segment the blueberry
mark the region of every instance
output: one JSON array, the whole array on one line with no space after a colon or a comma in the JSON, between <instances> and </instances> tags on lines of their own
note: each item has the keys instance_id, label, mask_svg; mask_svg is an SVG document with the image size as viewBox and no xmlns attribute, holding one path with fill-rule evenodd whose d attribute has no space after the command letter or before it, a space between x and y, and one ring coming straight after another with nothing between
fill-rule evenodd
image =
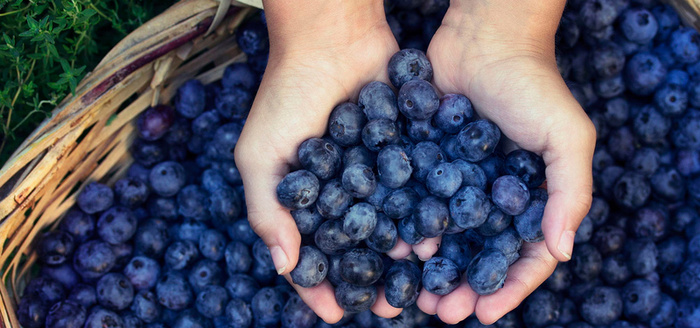
<instances>
[{"instance_id":1,"label":"blueberry","mask_svg":"<svg viewBox=\"0 0 700 328\"><path fill-rule=\"evenodd\" d=\"M411 215L415 206L419 200L419 196L414 189L407 187L394 190L385 197L382 207L385 214L390 217L396 219L405 217Z\"/></svg>"},{"instance_id":2,"label":"blueberry","mask_svg":"<svg viewBox=\"0 0 700 328\"><path fill-rule=\"evenodd\" d=\"M486 158L494 152L495 148L499 142L501 135L500 129L492 122L481 119L468 124L457 134L458 142L457 151L461 158L470 162L477 162Z\"/></svg>"},{"instance_id":3,"label":"blueberry","mask_svg":"<svg viewBox=\"0 0 700 328\"><path fill-rule=\"evenodd\" d=\"M450 163L443 162L438 164L427 173L426 180L426 187L432 194L439 197L448 198L455 194L462 185L463 175L457 165Z\"/></svg>"},{"instance_id":4,"label":"blueberry","mask_svg":"<svg viewBox=\"0 0 700 328\"><path fill-rule=\"evenodd\" d=\"M538 199L533 199L523 213L515 216L513 220L515 228L519 234L526 242L535 243L543 240L544 238L541 225L546 201Z\"/></svg>"},{"instance_id":5,"label":"blueberry","mask_svg":"<svg viewBox=\"0 0 700 328\"><path fill-rule=\"evenodd\" d=\"M132 144L130 150L132 156L137 163L147 167L151 167L154 165L167 159L169 152L165 143L161 141L156 141L150 142L143 139L136 139Z\"/></svg>"},{"instance_id":6,"label":"blueberry","mask_svg":"<svg viewBox=\"0 0 700 328\"><path fill-rule=\"evenodd\" d=\"M660 164L660 157L659 153L654 150L650 148L639 148L635 153L633 158L627 163L629 168L633 170L646 176L650 176L652 174L656 171Z\"/></svg>"},{"instance_id":7,"label":"blueberry","mask_svg":"<svg viewBox=\"0 0 700 328\"><path fill-rule=\"evenodd\" d=\"M211 328L211 321L198 313L193 309L187 309L187 310L180 312L172 324L172 328Z\"/></svg>"},{"instance_id":8,"label":"blueberry","mask_svg":"<svg viewBox=\"0 0 700 328\"><path fill-rule=\"evenodd\" d=\"M619 12L613 0L587 0L582 2L579 12L579 18L583 27L592 30L599 30L612 24L617 17Z\"/></svg>"},{"instance_id":9,"label":"blueberry","mask_svg":"<svg viewBox=\"0 0 700 328\"><path fill-rule=\"evenodd\" d=\"M465 271L472 258L470 246L466 236L462 233L443 235L438 251L438 256L451 260L458 268L460 272Z\"/></svg>"},{"instance_id":10,"label":"blueberry","mask_svg":"<svg viewBox=\"0 0 700 328\"><path fill-rule=\"evenodd\" d=\"M41 238L38 249L40 260L47 265L59 265L65 262L72 254L75 247L75 243L74 239L70 233L63 231L53 231L44 234Z\"/></svg>"},{"instance_id":11,"label":"blueberry","mask_svg":"<svg viewBox=\"0 0 700 328\"><path fill-rule=\"evenodd\" d=\"M281 318L281 314L284 305L284 301L281 294L271 287L264 287L258 291L251 301L251 305L252 313L256 323L265 326L275 325L279 323Z\"/></svg>"},{"instance_id":12,"label":"blueberry","mask_svg":"<svg viewBox=\"0 0 700 328\"><path fill-rule=\"evenodd\" d=\"M690 149L680 149L676 151L675 166L676 170L683 176L686 177L700 173L700 150Z\"/></svg>"},{"instance_id":13,"label":"blueberry","mask_svg":"<svg viewBox=\"0 0 700 328\"><path fill-rule=\"evenodd\" d=\"M48 307L41 299L34 297L30 297L24 296L19 302L16 315L19 322L23 327L32 328L39 328L44 327L46 318L49 311Z\"/></svg>"},{"instance_id":14,"label":"blueberry","mask_svg":"<svg viewBox=\"0 0 700 328\"><path fill-rule=\"evenodd\" d=\"M160 273L160 265L153 259L142 256L133 257L124 270L124 274L128 279L134 288L138 290L149 289L155 287Z\"/></svg>"},{"instance_id":15,"label":"blueberry","mask_svg":"<svg viewBox=\"0 0 700 328\"><path fill-rule=\"evenodd\" d=\"M325 184L316 202L316 208L319 214L325 218L332 219L337 219L342 217L347 209L349 208L353 201L353 196L343 188L341 182L336 179Z\"/></svg>"},{"instance_id":16,"label":"blueberry","mask_svg":"<svg viewBox=\"0 0 700 328\"><path fill-rule=\"evenodd\" d=\"M421 200L416 206L414 212L415 230L422 236L428 238L440 237L447 228L450 220L450 215L448 205L443 201L433 196L429 196Z\"/></svg>"},{"instance_id":17,"label":"blueberry","mask_svg":"<svg viewBox=\"0 0 700 328\"><path fill-rule=\"evenodd\" d=\"M368 310L375 303L377 296L377 291L375 286L357 286L344 282L335 287L335 296L339 306L345 311L349 313L356 313Z\"/></svg>"},{"instance_id":18,"label":"blueberry","mask_svg":"<svg viewBox=\"0 0 700 328\"><path fill-rule=\"evenodd\" d=\"M257 281L248 275L244 274L231 274L226 282L224 286L227 290L231 299L240 299L246 302L250 302L254 296L260 288L260 287Z\"/></svg>"},{"instance_id":19,"label":"blueberry","mask_svg":"<svg viewBox=\"0 0 700 328\"><path fill-rule=\"evenodd\" d=\"M621 316L623 307L623 303L620 294L617 289L609 287L595 287L586 294L583 303L580 304L580 313L584 320L592 325L603 326L611 324Z\"/></svg>"},{"instance_id":20,"label":"blueberry","mask_svg":"<svg viewBox=\"0 0 700 328\"><path fill-rule=\"evenodd\" d=\"M365 146L372 151L377 152L387 145L396 144L400 142L400 131L395 122L387 119L377 119L367 122L367 123L362 130L361 135L362 141Z\"/></svg>"},{"instance_id":21,"label":"blueberry","mask_svg":"<svg viewBox=\"0 0 700 328\"><path fill-rule=\"evenodd\" d=\"M323 221L323 216L320 215L316 208L305 208L291 211L291 215L295 221L297 228L301 234L313 234L318 228ZM319 195L319 202L321 198Z\"/></svg>"},{"instance_id":22,"label":"blueberry","mask_svg":"<svg viewBox=\"0 0 700 328\"><path fill-rule=\"evenodd\" d=\"M414 304L418 297L420 289L421 275L421 271L417 265L407 260L399 260L394 262L387 272L385 280L385 295L388 303L392 306L398 308L405 308Z\"/></svg>"},{"instance_id":23,"label":"blueberry","mask_svg":"<svg viewBox=\"0 0 700 328\"><path fill-rule=\"evenodd\" d=\"M241 28L237 28L236 39L239 48L247 55L252 56L263 54L268 52L269 46L269 40L266 26L260 20L252 19L242 24Z\"/></svg>"},{"instance_id":24,"label":"blueberry","mask_svg":"<svg viewBox=\"0 0 700 328\"><path fill-rule=\"evenodd\" d=\"M582 244L574 246L571 265L572 271L576 277L584 281L590 281L596 278L600 273L602 266L602 256L595 247L589 244Z\"/></svg>"},{"instance_id":25,"label":"blueberry","mask_svg":"<svg viewBox=\"0 0 700 328\"><path fill-rule=\"evenodd\" d=\"M689 232L688 237L691 238L694 236L689 229L684 229L694 222L700 222L700 219L697 218L700 217L697 211L693 208L689 206L684 206L677 209L673 217L672 218L671 227L674 231L681 232L685 231Z\"/></svg>"},{"instance_id":26,"label":"blueberry","mask_svg":"<svg viewBox=\"0 0 700 328\"><path fill-rule=\"evenodd\" d=\"M652 94L660 83L664 80L666 73L666 69L660 61L658 57L648 52L639 52L626 62L624 75L628 90L637 95L644 96Z\"/></svg>"},{"instance_id":27,"label":"blueberry","mask_svg":"<svg viewBox=\"0 0 700 328\"><path fill-rule=\"evenodd\" d=\"M487 177L485 172L479 165L467 162L461 159L457 159L452 162L452 164L456 165L462 174L462 187L467 186L473 186L485 191L487 183Z\"/></svg>"},{"instance_id":28,"label":"blueberry","mask_svg":"<svg viewBox=\"0 0 700 328\"><path fill-rule=\"evenodd\" d=\"M299 286L307 288L313 287L321 283L325 278L328 272L329 266L327 256L314 246L304 246L300 248L299 260L296 267L291 272L292 281Z\"/></svg>"},{"instance_id":29,"label":"blueberry","mask_svg":"<svg viewBox=\"0 0 700 328\"><path fill-rule=\"evenodd\" d=\"M700 259L700 235L696 235L689 240L687 245L689 258L697 260ZM684 247L681 243L682 239L676 237L672 237L665 242L666 243L672 242L673 246L671 248L674 254L673 258L685 258L685 255L677 255L680 254L685 254ZM664 246L664 243L660 244Z\"/></svg>"},{"instance_id":30,"label":"blueberry","mask_svg":"<svg viewBox=\"0 0 700 328\"><path fill-rule=\"evenodd\" d=\"M512 264L520 258L520 249L523 244L523 240L517 232L513 228L509 227L502 232L492 237L486 238L484 245L485 248L491 248L499 250L505 255L508 260L508 265Z\"/></svg>"},{"instance_id":31,"label":"blueberry","mask_svg":"<svg viewBox=\"0 0 700 328\"><path fill-rule=\"evenodd\" d=\"M700 59L700 37L697 32L693 28L685 27L681 27L671 33L669 40L669 45L673 52L674 57L678 62L686 64L694 63Z\"/></svg>"},{"instance_id":32,"label":"blueberry","mask_svg":"<svg viewBox=\"0 0 700 328\"><path fill-rule=\"evenodd\" d=\"M455 134L461 130L465 125L473 120L475 116L475 113L472 104L468 98L462 95L456 94L447 94L440 98L440 103L438 109L433 118L434 121L438 127L447 133Z\"/></svg>"},{"instance_id":33,"label":"blueberry","mask_svg":"<svg viewBox=\"0 0 700 328\"><path fill-rule=\"evenodd\" d=\"M465 162L459 158L459 154L457 151L457 139L455 135L445 135L440 141L439 145L441 149L449 161L454 161L459 160Z\"/></svg>"},{"instance_id":34,"label":"blueberry","mask_svg":"<svg viewBox=\"0 0 700 328\"><path fill-rule=\"evenodd\" d=\"M652 328L668 327L672 326L678 316L678 307L676 301L672 298L666 294L662 294L661 299L661 303L659 309L652 317L649 322L649 326Z\"/></svg>"},{"instance_id":35,"label":"blueberry","mask_svg":"<svg viewBox=\"0 0 700 328\"><path fill-rule=\"evenodd\" d=\"M191 129L194 135L193 138L198 136L202 138L209 139L214 135L218 128L221 124L221 118L216 110L209 110L198 115L192 122ZM195 152L192 148L188 149L193 152L198 153L202 150L196 151Z\"/></svg>"},{"instance_id":36,"label":"blueberry","mask_svg":"<svg viewBox=\"0 0 700 328\"><path fill-rule=\"evenodd\" d=\"M241 299L233 298L229 302L226 306L225 311L225 316L228 327L237 328L245 328L250 326L253 321L253 317L250 305Z\"/></svg>"},{"instance_id":37,"label":"blueberry","mask_svg":"<svg viewBox=\"0 0 700 328\"><path fill-rule=\"evenodd\" d=\"M119 180L115 183L115 192L120 205L132 208L143 204L147 199L150 191L145 182L139 179L131 178L126 177Z\"/></svg>"},{"instance_id":38,"label":"blueberry","mask_svg":"<svg viewBox=\"0 0 700 328\"><path fill-rule=\"evenodd\" d=\"M629 127L623 126L611 132L608 138L608 150L613 158L620 161L628 161L633 157L636 149L636 142L634 134Z\"/></svg>"},{"instance_id":39,"label":"blueberry","mask_svg":"<svg viewBox=\"0 0 700 328\"><path fill-rule=\"evenodd\" d=\"M371 168L361 164L355 164L345 168L342 174L341 182L344 189L352 196L358 198L364 198L370 196L376 190L377 182L374 173Z\"/></svg>"},{"instance_id":40,"label":"blueberry","mask_svg":"<svg viewBox=\"0 0 700 328\"><path fill-rule=\"evenodd\" d=\"M377 222L375 228L370 236L365 241L365 242L369 248L377 252L385 253L392 249L396 245L398 238L398 231L396 226L390 218L381 213L377 213Z\"/></svg>"},{"instance_id":41,"label":"blueberry","mask_svg":"<svg viewBox=\"0 0 700 328\"><path fill-rule=\"evenodd\" d=\"M226 289L220 286L211 285L206 287L196 296L195 306L198 312L202 315L208 318L212 318L223 315L229 299Z\"/></svg>"},{"instance_id":42,"label":"blueberry","mask_svg":"<svg viewBox=\"0 0 700 328\"><path fill-rule=\"evenodd\" d=\"M466 229L472 229L477 227L484 223L488 217L492 205L484 192L479 188L471 186L462 187L450 200L449 207L451 216L457 226Z\"/></svg>"},{"instance_id":43,"label":"blueberry","mask_svg":"<svg viewBox=\"0 0 700 328\"><path fill-rule=\"evenodd\" d=\"M318 196L319 186L319 179L312 173L305 170L299 170L287 174L277 187L277 199L282 205L290 209L297 209L309 207L314 204Z\"/></svg>"},{"instance_id":44,"label":"blueberry","mask_svg":"<svg viewBox=\"0 0 700 328\"><path fill-rule=\"evenodd\" d=\"M95 182L92 182L87 185L84 188L77 196L76 202L82 211L88 214L92 214L103 211L112 206L114 198L114 194L111 188L103 184Z\"/></svg>"},{"instance_id":45,"label":"blueberry","mask_svg":"<svg viewBox=\"0 0 700 328\"><path fill-rule=\"evenodd\" d=\"M636 279L627 283L623 288L621 293L624 304L623 308L625 316L631 320L644 322L649 320L658 309L661 303L661 293L657 284L644 279Z\"/></svg>"},{"instance_id":46,"label":"blueberry","mask_svg":"<svg viewBox=\"0 0 700 328\"><path fill-rule=\"evenodd\" d=\"M241 198L242 193L233 188L226 186L218 188L215 192L210 193L209 198L209 205L208 210L214 225L218 228L222 229L236 221L244 210L244 202Z\"/></svg>"},{"instance_id":47,"label":"blueberry","mask_svg":"<svg viewBox=\"0 0 700 328\"><path fill-rule=\"evenodd\" d=\"M93 240L94 241L89 241L81 245L77 248L73 257L73 266L76 272L85 280L95 280L111 270L114 266L116 261L116 257L112 249L108 244L101 241Z\"/></svg>"},{"instance_id":48,"label":"blueberry","mask_svg":"<svg viewBox=\"0 0 700 328\"><path fill-rule=\"evenodd\" d=\"M505 281L509 263L507 257L500 250L493 248L486 248L475 256L471 261L466 271L468 283L475 292L480 295L488 295L493 293L502 288Z\"/></svg>"},{"instance_id":49,"label":"blueberry","mask_svg":"<svg viewBox=\"0 0 700 328\"><path fill-rule=\"evenodd\" d=\"M429 82L422 80L412 80L403 84L399 90L398 99L399 109L409 120L426 120L432 117L438 110L440 102L436 90Z\"/></svg>"},{"instance_id":50,"label":"blueberry","mask_svg":"<svg viewBox=\"0 0 700 328\"><path fill-rule=\"evenodd\" d=\"M74 242L81 243L86 241L94 234L95 224L93 217L76 208L75 208L68 211L63 218L59 226L60 230L70 233L72 235Z\"/></svg>"},{"instance_id":51,"label":"blueberry","mask_svg":"<svg viewBox=\"0 0 700 328\"><path fill-rule=\"evenodd\" d=\"M504 165L505 173L519 177L530 188L537 188L545 181L545 163L541 157L529 151L523 149L519 149L509 153L506 157Z\"/></svg>"},{"instance_id":52,"label":"blueberry","mask_svg":"<svg viewBox=\"0 0 700 328\"><path fill-rule=\"evenodd\" d=\"M133 301L134 293L133 287L128 278L121 274L117 273L108 273L98 280L96 287L97 300L99 304L110 310L118 311L126 309L131 303Z\"/></svg>"},{"instance_id":53,"label":"blueberry","mask_svg":"<svg viewBox=\"0 0 700 328\"><path fill-rule=\"evenodd\" d=\"M482 235L487 237L496 235L505 230L511 224L512 220L512 216L504 214L503 212L496 207L492 207L485 222L477 228L478 233Z\"/></svg>"},{"instance_id":54,"label":"blueberry","mask_svg":"<svg viewBox=\"0 0 700 328\"><path fill-rule=\"evenodd\" d=\"M411 245L415 245L423 241L425 237L419 234L416 227L416 216L409 216L400 220L397 228L399 237L405 242Z\"/></svg>"},{"instance_id":55,"label":"blueberry","mask_svg":"<svg viewBox=\"0 0 700 328\"><path fill-rule=\"evenodd\" d=\"M369 237L375 229L377 222L377 214L373 206L367 203L361 202L350 207L345 214L343 221L343 230L352 240L359 241L363 240Z\"/></svg>"},{"instance_id":56,"label":"blueberry","mask_svg":"<svg viewBox=\"0 0 700 328\"><path fill-rule=\"evenodd\" d=\"M433 74L432 66L423 52L416 49L403 49L392 56L388 65L388 70L389 78L394 87L400 88L407 82L411 80L418 79L428 81L432 80Z\"/></svg>"},{"instance_id":57,"label":"blueberry","mask_svg":"<svg viewBox=\"0 0 700 328\"><path fill-rule=\"evenodd\" d=\"M334 176L340 168L341 156L339 150L332 144L320 138L310 138L303 142L298 149L298 155L300 163L304 168L317 176L320 180L326 180Z\"/></svg>"},{"instance_id":58,"label":"blueberry","mask_svg":"<svg viewBox=\"0 0 700 328\"><path fill-rule=\"evenodd\" d=\"M137 219L129 209L124 207L112 207L101 215L97 223L97 231L99 236L105 241L113 245L123 243L129 240L135 233L137 229Z\"/></svg>"},{"instance_id":59,"label":"blueberry","mask_svg":"<svg viewBox=\"0 0 700 328\"><path fill-rule=\"evenodd\" d=\"M633 119L633 126L636 137L641 141L648 144L653 144L663 139L667 135L671 128L671 121L667 118L659 113L653 106L649 105L642 108Z\"/></svg>"},{"instance_id":60,"label":"blueberry","mask_svg":"<svg viewBox=\"0 0 700 328\"><path fill-rule=\"evenodd\" d=\"M154 322L160 318L161 312L161 307L154 292L147 290L140 290L135 296L130 308L134 315L141 320L146 323L150 323Z\"/></svg>"},{"instance_id":61,"label":"blueberry","mask_svg":"<svg viewBox=\"0 0 700 328\"><path fill-rule=\"evenodd\" d=\"M678 124L672 129L671 136L671 140L676 147L681 148L698 149L700 146L700 114L696 111L690 111L683 116L676 122L683 122L683 124ZM700 82L696 85L700 88ZM697 104L693 104L693 106L697 106ZM700 94L700 89L697 93Z\"/></svg>"},{"instance_id":62,"label":"blueberry","mask_svg":"<svg viewBox=\"0 0 700 328\"><path fill-rule=\"evenodd\" d=\"M700 323L700 302L696 299L689 298L681 299L678 305L678 310L676 320L675 327L680 328L696 328L700 326L698 323Z\"/></svg>"},{"instance_id":63,"label":"blueberry","mask_svg":"<svg viewBox=\"0 0 700 328\"><path fill-rule=\"evenodd\" d=\"M397 145L388 145L380 151L377 157L377 169L379 180L382 184L390 188L400 188L409 180L413 171L411 164L411 160L403 148Z\"/></svg>"},{"instance_id":64,"label":"blueberry","mask_svg":"<svg viewBox=\"0 0 700 328\"><path fill-rule=\"evenodd\" d=\"M429 292L438 295L447 295L459 286L460 280L460 274L459 269L455 263L448 259L440 257L433 257L424 264L422 276L422 283L424 288Z\"/></svg>"},{"instance_id":65,"label":"blueberry","mask_svg":"<svg viewBox=\"0 0 700 328\"><path fill-rule=\"evenodd\" d=\"M628 281L632 274L627 263L627 258L621 253L617 253L603 260L602 268L600 274L601 278L609 285L616 286L621 285L627 281Z\"/></svg>"},{"instance_id":66,"label":"blueberry","mask_svg":"<svg viewBox=\"0 0 700 328\"><path fill-rule=\"evenodd\" d=\"M144 221L134 235L133 242L136 252L142 255L154 258L161 258L170 242L170 237L167 224L163 220L157 219L149 219L151 220Z\"/></svg>"},{"instance_id":67,"label":"blueberry","mask_svg":"<svg viewBox=\"0 0 700 328\"><path fill-rule=\"evenodd\" d=\"M343 155L342 163L347 167L348 166L359 163L371 167L375 166L377 156L367 148L362 145L358 145L346 149Z\"/></svg>"},{"instance_id":68,"label":"blueberry","mask_svg":"<svg viewBox=\"0 0 700 328\"><path fill-rule=\"evenodd\" d=\"M553 292L563 292L567 290L571 285L573 278L571 271L569 267L566 263L558 263L553 273L546 280L543 285L548 289Z\"/></svg>"},{"instance_id":69,"label":"blueberry","mask_svg":"<svg viewBox=\"0 0 700 328\"><path fill-rule=\"evenodd\" d=\"M556 295L546 290L538 289L531 294L524 302L522 306L522 314L524 323L528 327L544 327L556 323L560 314L560 301Z\"/></svg>"},{"instance_id":70,"label":"blueberry","mask_svg":"<svg viewBox=\"0 0 700 328\"><path fill-rule=\"evenodd\" d=\"M117 314L113 312L103 308L94 308L90 313L85 322L84 328L126 328L123 318Z\"/></svg>"},{"instance_id":71,"label":"blueberry","mask_svg":"<svg viewBox=\"0 0 700 328\"><path fill-rule=\"evenodd\" d=\"M658 30L658 24L654 16L651 12L643 8L631 8L626 10L621 14L620 23L620 27L623 33L628 40L641 44L645 44L654 39Z\"/></svg>"},{"instance_id":72,"label":"blueberry","mask_svg":"<svg viewBox=\"0 0 700 328\"><path fill-rule=\"evenodd\" d=\"M73 268L69 261L57 266L50 266L46 265L41 268L41 275L48 277L60 283L67 289L73 288L75 286L80 282L80 278Z\"/></svg>"},{"instance_id":73,"label":"blueberry","mask_svg":"<svg viewBox=\"0 0 700 328\"><path fill-rule=\"evenodd\" d=\"M324 254L331 255L342 254L344 253L356 245L356 242L351 239L343 230L343 222L340 220L329 220L321 224L321 225L314 235L315 244Z\"/></svg>"},{"instance_id":74,"label":"blueberry","mask_svg":"<svg viewBox=\"0 0 700 328\"><path fill-rule=\"evenodd\" d=\"M205 109L206 103L206 98L205 89L203 85L200 81L192 79L187 81L180 86L175 100L175 107L178 113L184 117L192 119L196 117Z\"/></svg>"},{"instance_id":75,"label":"blueberry","mask_svg":"<svg viewBox=\"0 0 700 328\"><path fill-rule=\"evenodd\" d=\"M406 127L407 133L410 139L415 142L427 141L438 142L442 139L445 134L436 124L435 122L429 119L424 120L409 120Z\"/></svg>"},{"instance_id":76,"label":"blueberry","mask_svg":"<svg viewBox=\"0 0 700 328\"><path fill-rule=\"evenodd\" d=\"M507 215L518 215L522 213L526 210L530 198L530 194L526 185L518 177L510 175L505 175L495 180L492 187L492 193L491 197L494 204Z\"/></svg>"},{"instance_id":77,"label":"blueberry","mask_svg":"<svg viewBox=\"0 0 700 328\"><path fill-rule=\"evenodd\" d=\"M691 259L686 261L681 270L680 275L680 281L683 291L686 296L696 298L700 297L700 261Z\"/></svg>"},{"instance_id":78,"label":"blueberry","mask_svg":"<svg viewBox=\"0 0 700 328\"><path fill-rule=\"evenodd\" d=\"M379 254L372 250L364 248L356 248L344 254L340 262L340 275L344 281L357 286L368 286L374 284L381 276L384 270L383 262Z\"/></svg>"},{"instance_id":79,"label":"blueberry","mask_svg":"<svg viewBox=\"0 0 700 328\"><path fill-rule=\"evenodd\" d=\"M597 248L602 255L607 255L618 252L624 244L626 239L626 235L624 231L620 228L612 225L604 225L597 229L594 233L592 237L592 242Z\"/></svg>"},{"instance_id":80,"label":"blueberry","mask_svg":"<svg viewBox=\"0 0 700 328\"><path fill-rule=\"evenodd\" d=\"M212 229L207 230L203 231L199 238L199 250L203 257L216 261L221 260L224 256L225 249L227 241L225 236L220 232L216 230Z\"/></svg>"},{"instance_id":81,"label":"blueberry","mask_svg":"<svg viewBox=\"0 0 700 328\"><path fill-rule=\"evenodd\" d=\"M686 111L688 104L688 94L685 88L677 84L666 83L654 93L654 103L662 114L669 117L676 117L681 115Z\"/></svg>"},{"instance_id":82,"label":"blueberry","mask_svg":"<svg viewBox=\"0 0 700 328\"><path fill-rule=\"evenodd\" d=\"M309 328L314 326L318 318L314 312L304 303L300 296L295 293L287 301L282 311L281 317L282 327L287 328Z\"/></svg>"},{"instance_id":83,"label":"blueberry","mask_svg":"<svg viewBox=\"0 0 700 328\"><path fill-rule=\"evenodd\" d=\"M240 87L249 90L254 89L258 82L258 75L251 70L250 66L242 62L240 62L231 64L225 68L223 75L221 79L221 84L224 89L231 89L236 87Z\"/></svg>"},{"instance_id":84,"label":"blueberry","mask_svg":"<svg viewBox=\"0 0 700 328\"><path fill-rule=\"evenodd\" d=\"M328 133L333 140L340 145L345 147L359 144L362 139L362 130L367 122L367 119L360 108L356 105L352 103L342 103L334 108L330 116L328 123Z\"/></svg>"},{"instance_id":85,"label":"blueberry","mask_svg":"<svg viewBox=\"0 0 700 328\"><path fill-rule=\"evenodd\" d=\"M445 160L445 157L438 145L432 142L426 141L416 144L411 156L411 164L413 167L413 176L420 181L425 181L429 172L437 165Z\"/></svg>"},{"instance_id":86,"label":"blueberry","mask_svg":"<svg viewBox=\"0 0 700 328\"><path fill-rule=\"evenodd\" d=\"M632 209L639 208L645 204L651 193L651 187L647 179L641 174L633 172L626 172L619 177L615 183L613 191L615 199L619 204L625 208Z\"/></svg>"},{"instance_id":87,"label":"blueberry","mask_svg":"<svg viewBox=\"0 0 700 328\"><path fill-rule=\"evenodd\" d=\"M399 112L397 105L397 99L395 93L387 84L378 81L374 81L365 85L361 90L359 94L358 105L363 111L366 116L369 120L380 119L380 118L387 119L394 121L397 119Z\"/></svg>"},{"instance_id":88,"label":"blueberry","mask_svg":"<svg viewBox=\"0 0 700 328\"><path fill-rule=\"evenodd\" d=\"M340 262L343 256L341 255L328 255L328 272L326 276L328 280L333 286L337 286L344 282L344 281L340 274Z\"/></svg>"},{"instance_id":89,"label":"blueberry","mask_svg":"<svg viewBox=\"0 0 700 328\"><path fill-rule=\"evenodd\" d=\"M161 218L168 220L174 220L178 216L176 199L171 198L156 197L149 199L148 204L148 209L149 213L152 217Z\"/></svg>"},{"instance_id":90,"label":"blueberry","mask_svg":"<svg viewBox=\"0 0 700 328\"><path fill-rule=\"evenodd\" d=\"M603 115L606 120L607 125L611 127L620 127L628 120L629 116L629 105L626 99L622 97L617 97L612 99L607 100L603 108Z\"/></svg>"},{"instance_id":91,"label":"blueberry","mask_svg":"<svg viewBox=\"0 0 700 328\"><path fill-rule=\"evenodd\" d=\"M151 170L149 174L149 180L151 188L159 195L165 197L170 197L176 195L185 184L186 180L184 167L179 163L170 161L166 161L156 165Z\"/></svg>"},{"instance_id":92,"label":"blueberry","mask_svg":"<svg viewBox=\"0 0 700 328\"><path fill-rule=\"evenodd\" d=\"M625 55L622 49L614 43L608 42L595 46L589 54L589 62L597 77L601 79L608 79L619 75L623 71L625 60Z\"/></svg>"},{"instance_id":93,"label":"blueberry","mask_svg":"<svg viewBox=\"0 0 700 328\"><path fill-rule=\"evenodd\" d=\"M653 192L656 195L663 199L673 202L680 201L685 197L686 189L685 180L675 168L666 166L662 166L651 176L650 180Z\"/></svg>"},{"instance_id":94,"label":"blueberry","mask_svg":"<svg viewBox=\"0 0 700 328\"><path fill-rule=\"evenodd\" d=\"M574 241L575 244L585 243L589 242L592 236L594 229L593 223L589 216L584 217L576 231Z\"/></svg>"},{"instance_id":95,"label":"blueberry","mask_svg":"<svg viewBox=\"0 0 700 328\"><path fill-rule=\"evenodd\" d=\"M175 112L172 107L165 105L156 105L158 106L148 108L137 117L137 130L141 138L145 140L152 141L157 140L164 136L175 120Z\"/></svg>"}]
</instances>

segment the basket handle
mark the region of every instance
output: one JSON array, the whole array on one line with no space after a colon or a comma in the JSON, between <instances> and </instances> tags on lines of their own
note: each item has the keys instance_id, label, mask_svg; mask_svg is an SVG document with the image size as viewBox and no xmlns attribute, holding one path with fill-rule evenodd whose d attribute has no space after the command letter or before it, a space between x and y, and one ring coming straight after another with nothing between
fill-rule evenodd
<instances>
[{"instance_id":1,"label":"basket handle","mask_svg":"<svg viewBox=\"0 0 700 328\"><path fill-rule=\"evenodd\" d=\"M228 12L230 6L232 2L237 3L236 5L250 6L263 9L262 0L220 0L219 6L215 15L212 23L209 28L205 34L205 36L213 32L223 20Z\"/></svg>"}]
</instances>

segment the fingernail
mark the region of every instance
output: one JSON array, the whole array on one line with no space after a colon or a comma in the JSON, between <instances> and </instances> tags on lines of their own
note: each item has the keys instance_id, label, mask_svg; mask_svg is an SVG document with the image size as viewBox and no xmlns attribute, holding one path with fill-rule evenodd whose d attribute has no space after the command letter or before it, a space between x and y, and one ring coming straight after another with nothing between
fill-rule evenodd
<instances>
[{"instance_id":1,"label":"fingernail","mask_svg":"<svg viewBox=\"0 0 700 328\"><path fill-rule=\"evenodd\" d=\"M564 231L561 236L559 242L558 246L558 250L569 260L571 259L571 255L573 247L575 235L575 231Z\"/></svg>"},{"instance_id":2,"label":"fingernail","mask_svg":"<svg viewBox=\"0 0 700 328\"><path fill-rule=\"evenodd\" d=\"M277 271L278 275L281 275L286 269L287 263L288 265L288 260L287 256L280 246L274 246L270 249L270 253L274 264Z\"/></svg>"}]
</instances>

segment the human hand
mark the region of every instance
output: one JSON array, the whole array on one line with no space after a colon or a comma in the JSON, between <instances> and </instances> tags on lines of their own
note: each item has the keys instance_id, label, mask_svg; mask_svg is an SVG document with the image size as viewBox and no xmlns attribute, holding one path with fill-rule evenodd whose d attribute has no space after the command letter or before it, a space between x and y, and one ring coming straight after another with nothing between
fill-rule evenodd
<instances>
[{"instance_id":1,"label":"human hand","mask_svg":"<svg viewBox=\"0 0 700 328\"><path fill-rule=\"evenodd\" d=\"M591 165L595 142L595 129L583 110L571 94L558 71L554 51L554 35L564 7L564 1L549 2L525 1L514 3L506 0L488 2L466 1L452 1L442 25L432 39L428 52L434 71L434 84L443 93L460 93L469 97L480 117L494 121L516 146L541 154L546 164L547 187L549 196L542 224L545 241L533 244L525 243L520 258L509 270L504 287L492 295L480 296L472 291L465 279L457 289L448 295L440 297L423 291L417 302L420 309L429 314L436 314L447 323L456 323L475 313L482 323L491 324L518 305L553 272L557 262L570 260L575 232L590 206L592 197L592 176ZM432 240L430 245L422 245L422 259L432 255L429 251L437 249L438 240Z\"/></svg>"},{"instance_id":2,"label":"human hand","mask_svg":"<svg viewBox=\"0 0 700 328\"><path fill-rule=\"evenodd\" d=\"M301 9L291 8L299 3L273 1L265 3L270 39L270 55L266 71L235 151L236 162L243 179L248 211L248 218L252 227L268 246L277 271L291 281L289 274L297 264L301 237L288 209L281 206L276 198L276 187L292 166L298 166L297 149L302 142L311 137L321 137L325 132L330 112L340 102L354 98L364 84L374 80L388 81L386 65L391 57L399 48L385 20L382 1L309 1ZM343 311L338 305L331 284L326 281L313 288L294 287L302 298L325 322L334 323L342 319ZM389 306L380 290L378 300L372 310L380 316L391 317L398 315L401 310Z\"/></svg>"}]
</instances>

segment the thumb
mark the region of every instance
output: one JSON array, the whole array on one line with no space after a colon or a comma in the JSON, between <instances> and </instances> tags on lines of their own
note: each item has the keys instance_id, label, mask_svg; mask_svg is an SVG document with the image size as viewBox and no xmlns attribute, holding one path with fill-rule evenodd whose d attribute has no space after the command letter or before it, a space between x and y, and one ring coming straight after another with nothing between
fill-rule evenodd
<instances>
[{"instance_id":1,"label":"thumb","mask_svg":"<svg viewBox=\"0 0 700 328\"><path fill-rule=\"evenodd\" d=\"M546 166L547 189L549 195L543 218L542 227L547 247L552 256L561 261L570 261L573 248L575 233L581 221L589 210L592 199L592 160L595 144L595 129L585 114L576 103L574 114L570 113L557 124L558 127L548 134L547 146L543 156Z\"/></svg>"},{"instance_id":2,"label":"thumb","mask_svg":"<svg viewBox=\"0 0 700 328\"><path fill-rule=\"evenodd\" d=\"M256 158L267 158L253 149L254 154L244 151L245 147L241 147L241 155L236 157L241 159L239 166L244 185L248 215L248 219L252 228L260 237L268 247L273 261L278 274L282 275L291 272L297 264L301 241L301 237L289 210L281 206L276 198L276 187L287 172L285 165L280 165L271 159L260 161L250 161L245 159ZM238 148L235 155L239 155Z\"/></svg>"}]
</instances>

